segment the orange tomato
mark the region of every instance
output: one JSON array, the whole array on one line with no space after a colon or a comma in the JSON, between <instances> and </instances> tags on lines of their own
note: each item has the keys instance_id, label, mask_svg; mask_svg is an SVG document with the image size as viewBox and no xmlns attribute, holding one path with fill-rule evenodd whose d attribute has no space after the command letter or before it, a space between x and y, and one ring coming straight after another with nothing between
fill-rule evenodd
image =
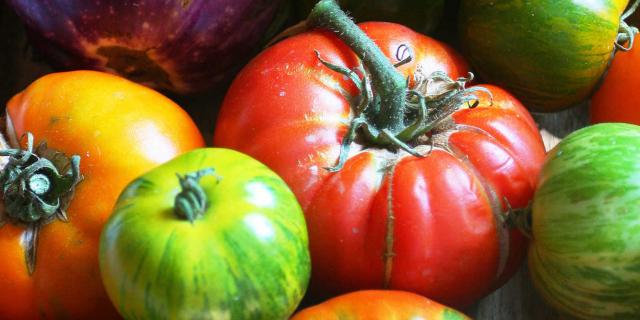
<instances>
[{"instance_id":1,"label":"orange tomato","mask_svg":"<svg viewBox=\"0 0 640 320\"><path fill-rule=\"evenodd\" d=\"M318 305L305 309L293 316L292 320L330 320L334 319L347 320L352 319L365 320L384 319L388 320L399 319L426 319L435 320L442 319L453 320L457 319L462 320L469 319L464 314L419 295L403 291L383 290L364 290L338 296Z\"/></svg>"},{"instance_id":2,"label":"orange tomato","mask_svg":"<svg viewBox=\"0 0 640 320\"><path fill-rule=\"evenodd\" d=\"M640 64L640 50L637 45L628 52L617 52L601 86L595 93L592 98L591 107L591 123L614 122L622 122L640 125L640 107L637 105L640 100Z\"/></svg>"},{"instance_id":3,"label":"orange tomato","mask_svg":"<svg viewBox=\"0 0 640 320\"><path fill-rule=\"evenodd\" d=\"M77 185L66 210L67 222L54 219L48 223L41 223L37 233L35 266L31 275L25 262L24 237L31 223L22 222L5 214L4 225L0 229L0 256L3 261L0 265L0 318L9 319L52 318L112 318L118 316L107 296L102 284L98 264L98 246L101 229L109 216L119 194L127 183L148 170L184 152L204 145L203 138L191 118L175 103L155 91L116 76L92 71L77 71L46 75L12 98L7 105L7 135L12 147L25 146L24 134L31 133L37 146L45 142L48 149L63 153L67 157L80 156L80 173L83 178Z\"/></svg>"}]
</instances>

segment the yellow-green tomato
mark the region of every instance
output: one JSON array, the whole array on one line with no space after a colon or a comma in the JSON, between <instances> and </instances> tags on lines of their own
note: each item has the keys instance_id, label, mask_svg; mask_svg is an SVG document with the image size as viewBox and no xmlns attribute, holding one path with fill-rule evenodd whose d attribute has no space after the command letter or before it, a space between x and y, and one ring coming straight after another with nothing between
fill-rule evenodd
<instances>
[{"instance_id":1,"label":"yellow-green tomato","mask_svg":"<svg viewBox=\"0 0 640 320\"><path fill-rule=\"evenodd\" d=\"M292 314L305 292L309 278L310 266L307 232L303 213L293 194L287 186L273 171L247 155L227 149L207 148L186 153L136 179L122 192L111 217L102 232L100 246L100 271L109 297L123 317L132 319L283 319Z\"/></svg>"},{"instance_id":2,"label":"yellow-green tomato","mask_svg":"<svg viewBox=\"0 0 640 320\"><path fill-rule=\"evenodd\" d=\"M640 126L620 123L603 123L575 131L558 144L548 155L542 170L532 206L532 240L529 252L529 268L533 283L543 298L559 311L579 319L640 319Z\"/></svg>"}]
</instances>

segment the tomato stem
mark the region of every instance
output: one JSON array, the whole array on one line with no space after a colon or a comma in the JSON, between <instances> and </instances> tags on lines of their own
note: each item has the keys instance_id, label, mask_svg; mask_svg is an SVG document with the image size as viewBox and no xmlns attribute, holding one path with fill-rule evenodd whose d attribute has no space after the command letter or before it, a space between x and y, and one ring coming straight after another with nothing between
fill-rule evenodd
<instances>
[{"instance_id":1,"label":"tomato stem","mask_svg":"<svg viewBox=\"0 0 640 320\"><path fill-rule=\"evenodd\" d=\"M360 90L360 98L357 105L352 105L352 114L349 128L343 138L337 164L326 169L332 172L340 170L348 157L351 143L355 141L357 134L363 134L366 141L376 145L396 149L401 149L410 154L419 157L424 156L409 144L420 136L437 127L465 102L476 100L470 107L477 106L477 97L471 93L478 90L487 91L481 88L465 89L465 84L472 79L472 74L468 78L450 79L444 72L435 72L429 75L421 75L420 70L414 73L414 88L409 90L409 81L395 68L412 60L410 55L394 66L376 45L340 8L335 0L321 0L315 6L307 19L307 26L326 29L332 32L356 53L365 67L361 68L362 80L358 73L346 67L333 64L322 59L320 52L315 52L321 63L331 70L342 74Z\"/></svg>"},{"instance_id":2,"label":"tomato stem","mask_svg":"<svg viewBox=\"0 0 640 320\"><path fill-rule=\"evenodd\" d=\"M354 51L362 61L368 72L370 72L373 89L380 99L380 105L381 109L377 114L374 120L378 127L387 129L393 133L399 132L403 126L405 103L405 96L408 86L407 81L396 69L379 48L340 8L335 0L323 0L318 2L307 19L308 26L330 30Z\"/></svg>"},{"instance_id":3,"label":"tomato stem","mask_svg":"<svg viewBox=\"0 0 640 320\"><path fill-rule=\"evenodd\" d=\"M219 182L220 177L215 174L215 170L212 168L208 168L184 175L184 176L177 174L182 191L174 198L174 213L180 218L189 220L192 223L198 218L202 216L206 210L208 205L208 201L207 196L199 182L202 177L208 175L214 175Z\"/></svg>"},{"instance_id":4,"label":"tomato stem","mask_svg":"<svg viewBox=\"0 0 640 320\"><path fill-rule=\"evenodd\" d=\"M513 209L508 201L505 201L507 207L506 220L507 225L511 228L517 228L524 235L528 238L532 239L532 203L530 202L526 207L522 208Z\"/></svg>"},{"instance_id":5,"label":"tomato stem","mask_svg":"<svg viewBox=\"0 0 640 320\"><path fill-rule=\"evenodd\" d=\"M623 13L620 20L620 24L617 38L614 44L616 49L622 51L627 51L631 50L634 44L634 39L639 30L634 26L630 26L624 21L635 12L640 4L640 0L635 0L628 10Z\"/></svg>"},{"instance_id":6,"label":"tomato stem","mask_svg":"<svg viewBox=\"0 0 640 320\"><path fill-rule=\"evenodd\" d=\"M0 175L0 183L3 189L5 206L5 211L9 217L23 223L38 223L46 221L53 217L56 213L63 211L66 204L63 198L70 193L81 180L79 165L80 157L75 155L70 158L67 171L63 176L59 173L58 169L51 160L36 155L33 150L33 136L27 132L27 147L23 149L12 149L0 150L0 156L10 157L7 165Z\"/></svg>"},{"instance_id":7,"label":"tomato stem","mask_svg":"<svg viewBox=\"0 0 640 320\"><path fill-rule=\"evenodd\" d=\"M621 20L625 20L629 17L634 14L640 4L640 0L635 0L629 7L627 11L625 11L621 17Z\"/></svg>"},{"instance_id":8,"label":"tomato stem","mask_svg":"<svg viewBox=\"0 0 640 320\"><path fill-rule=\"evenodd\" d=\"M7 216L10 220L27 226L28 234L25 238L25 259L29 274L35 270L35 257L37 233L41 226L51 222L56 218L63 221L67 221L65 210L77 185L82 179L80 172L80 157L76 155L72 156L66 166L66 173L61 175L57 166L50 160L35 153L33 149L33 136L27 132L27 145L25 149L21 148L0 150L0 156L9 156L9 161L0 174L0 183L3 192L4 208Z\"/></svg>"}]
</instances>

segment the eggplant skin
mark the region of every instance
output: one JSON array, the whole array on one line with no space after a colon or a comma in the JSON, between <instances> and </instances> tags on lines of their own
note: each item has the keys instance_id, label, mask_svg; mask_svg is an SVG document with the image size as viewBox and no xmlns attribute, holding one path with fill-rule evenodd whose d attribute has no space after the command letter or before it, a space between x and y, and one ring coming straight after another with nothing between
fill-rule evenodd
<instances>
[{"instance_id":1,"label":"eggplant skin","mask_svg":"<svg viewBox=\"0 0 640 320\"><path fill-rule=\"evenodd\" d=\"M156 88L179 93L201 92L214 87L233 76L236 70L258 49L280 5L281 0L52 0L6 0L26 25L33 44L51 64L62 69L93 69L119 74L134 81Z\"/></svg>"}]
</instances>

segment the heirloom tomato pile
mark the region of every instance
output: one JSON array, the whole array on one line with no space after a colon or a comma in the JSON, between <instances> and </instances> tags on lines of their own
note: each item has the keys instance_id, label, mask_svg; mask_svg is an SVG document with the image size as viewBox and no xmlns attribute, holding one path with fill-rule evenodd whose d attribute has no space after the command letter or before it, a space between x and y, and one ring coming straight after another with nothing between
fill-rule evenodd
<instances>
[{"instance_id":1,"label":"heirloom tomato pile","mask_svg":"<svg viewBox=\"0 0 640 320\"><path fill-rule=\"evenodd\" d=\"M319 0L194 0L188 1L120 0L6 0L1 7L3 45L0 91L5 109L0 132L0 319L514 319L635 319L640 317L640 52L634 47L639 0Z\"/></svg>"}]
</instances>

